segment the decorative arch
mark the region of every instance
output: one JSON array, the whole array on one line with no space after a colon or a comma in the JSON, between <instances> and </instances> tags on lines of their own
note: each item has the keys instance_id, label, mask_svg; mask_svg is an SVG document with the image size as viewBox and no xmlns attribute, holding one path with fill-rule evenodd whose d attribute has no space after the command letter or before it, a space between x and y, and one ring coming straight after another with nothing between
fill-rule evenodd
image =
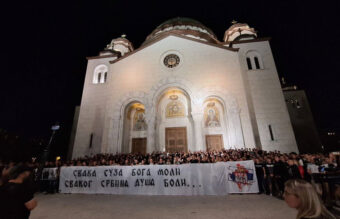
<instances>
[{"instance_id":1,"label":"decorative arch","mask_svg":"<svg viewBox=\"0 0 340 219\"><path fill-rule=\"evenodd\" d=\"M172 87L181 89L182 90L187 94L192 102L195 103L197 102L197 98L194 94L195 90L193 90L194 85L193 87L192 83L184 79L177 77L169 77L160 81L150 89L150 94L148 97L148 102L149 102L151 106L155 106L160 96L164 91L165 90Z\"/></svg>"},{"instance_id":2,"label":"decorative arch","mask_svg":"<svg viewBox=\"0 0 340 219\"><path fill-rule=\"evenodd\" d=\"M123 140L123 135L124 119L125 109L132 103L137 102L143 104L145 108L146 114L149 110L148 106L148 102L146 93L142 91L136 92L129 92L122 96L114 105L108 106L109 107L108 112L112 112L111 116L109 116L110 120L110 128L111 126L113 131L110 135L109 138L110 138L109 142L112 142L107 151L112 152L116 152L120 153L122 148Z\"/></svg>"},{"instance_id":3,"label":"decorative arch","mask_svg":"<svg viewBox=\"0 0 340 219\"><path fill-rule=\"evenodd\" d=\"M223 121L225 123L226 131L226 135L227 141L224 142L231 147L243 147L244 145L243 133L240 115L241 110L235 96L224 88L220 87L206 87L201 89L197 96L199 97L200 103L199 101L200 106L203 106L206 101L210 98L213 98L218 100L224 109L224 113L225 113ZM204 107L195 107L196 108L203 111L197 113L203 113Z\"/></svg>"},{"instance_id":4,"label":"decorative arch","mask_svg":"<svg viewBox=\"0 0 340 219\"><path fill-rule=\"evenodd\" d=\"M147 112L147 119L149 127L148 144L148 148L154 148L154 150L165 150L165 145L162 144L167 140L163 139L165 136L165 129L171 127L187 127L187 146L190 150L194 146L193 137L193 121L191 113L192 111L192 107L197 101L197 99L192 84L186 80L179 77L168 77L160 81L152 87L149 93L148 98L149 108L149 112ZM174 92L181 97L184 104L185 111L184 116L174 117L170 118L166 118L165 113L163 118L162 110L165 109L164 114L166 111L166 103L164 97L166 96L170 97L168 92Z\"/></svg>"},{"instance_id":5,"label":"decorative arch","mask_svg":"<svg viewBox=\"0 0 340 219\"><path fill-rule=\"evenodd\" d=\"M209 98L213 97L219 100L225 108L227 112L239 112L240 110L239 106L236 99L234 95L229 92L224 88L216 86L212 86L208 87L204 87L203 90L202 88L198 94L199 102L196 104L202 105L205 100Z\"/></svg>"},{"instance_id":6,"label":"decorative arch","mask_svg":"<svg viewBox=\"0 0 340 219\"><path fill-rule=\"evenodd\" d=\"M121 116L124 111L126 106L130 103L136 101L134 102L139 102L143 104L147 109L148 103L148 101L146 93L142 91L138 91L134 92L129 92L124 95L120 98L118 102L116 102L114 106L112 106L113 113L113 117L116 118Z\"/></svg>"},{"instance_id":7,"label":"decorative arch","mask_svg":"<svg viewBox=\"0 0 340 219\"><path fill-rule=\"evenodd\" d=\"M108 67L106 65L102 64L97 66L96 66L94 70L93 77L93 81L91 81L95 84L105 83L107 78Z\"/></svg>"},{"instance_id":8,"label":"decorative arch","mask_svg":"<svg viewBox=\"0 0 340 219\"><path fill-rule=\"evenodd\" d=\"M132 101L125 106L124 111L121 118L122 124L122 132L121 139L119 147L121 152L128 153L132 152L134 153L138 152L145 153L146 151L146 144L142 144L143 145L137 144L136 146L136 140L138 143L138 139L144 139L143 141L146 143L147 135L146 137L147 128L147 124L145 120L145 106L141 102L137 101Z\"/></svg>"}]
</instances>

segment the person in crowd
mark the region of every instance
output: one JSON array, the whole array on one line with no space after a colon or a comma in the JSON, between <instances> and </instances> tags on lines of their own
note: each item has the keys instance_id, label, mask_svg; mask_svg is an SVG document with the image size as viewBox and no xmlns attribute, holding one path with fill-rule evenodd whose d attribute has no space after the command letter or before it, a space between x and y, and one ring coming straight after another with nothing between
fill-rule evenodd
<instances>
[{"instance_id":1,"label":"person in crowd","mask_svg":"<svg viewBox=\"0 0 340 219\"><path fill-rule=\"evenodd\" d=\"M299 169L297 165L295 164L293 159L289 159L287 163L288 165L287 169L288 171L288 179L300 179L301 177Z\"/></svg>"},{"instance_id":2,"label":"person in crowd","mask_svg":"<svg viewBox=\"0 0 340 219\"><path fill-rule=\"evenodd\" d=\"M161 158L159 158L158 165L164 165L164 160Z\"/></svg>"},{"instance_id":3,"label":"person in crowd","mask_svg":"<svg viewBox=\"0 0 340 219\"><path fill-rule=\"evenodd\" d=\"M265 182L266 194L272 196L273 194L274 175L274 164L273 164L271 159L269 158L268 157L265 167L265 173L264 178L265 176Z\"/></svg>"},{"instance_id":4,"label":"person in crowd","mask_svg":"<svg viewBox=\"0 0 340 219\"><path fill-rule=\"evenodd\" d=\"M289 207L297 209L298 212L296 218L299 219L309 218L320 219L335 219L335 216L330 213L325 207L322 203L317 193L312 185L306 181L299 179L288 180L285 184L284 197L285 201Z\"/></svg>"},{"instance_id":5,"label":"person in crowd","mask_svg":"<svg viewBox=\"0 0 340 219\"><path fill-rule=\"evenodd\" d=\"M149 161L149 165L154 165L154 162L152 158L150 158Z\"/></svg>"},{"instance_id":6,"label":"person in crowd","mask_svg":"<svg viewBox=\"0 0 340 219\"><path fill-rule=\"evenodd\" d=\"M9 162L9 164L7 165L3 165L1 169L0 176L0 186L5 185L9 178L9 174L11 170L14 166L14 162Z\"/></svg>"},{"instance_id":7,"label":"person in crowd","mask_svg":"<svg viewBox=\"0 0 340 219\"><path fill-rule=\"evenodd\" d=\"M285 182L288 178L288 174L287 165L284 161L284 157L282 155L281 157L275 156L275 160L273 172L274 172L275 185L278 193L277 194L278 197L282 197L282 196L284 189L284 184Z\"/></svg>"},{"instance_id":8,"label":"person in crowd","mask_svg":"<svg viewBox=\"0 0 340 219\"><path fill-rule=\"evenodd\" d=\"M298 162L298 160L294 160L294 163L297 167L298 165L298 169L300 174L301 179L305 179L305 170L304 166L303 161L301 158Z\"/></svg>"},{"instance_id":9,"label":"person in crowd","mask_svg":"<svg viewBox=\"0 0 340 219\"><path fill-rule=\"evenodd\" d=\"M259 190L259 194L261 194L265 192L264 186L265 174L265 168L263 163L259 161L261 160L259 159L255 159L255 168L258 184Z\"/></svg>"},{"instance_id":10,"label":"person in crowd","mask_svg":"<svg viewBox=\"0 0 340 219\"><path fill-rule=\"evenodd\" d=\"M48 162L46 162L43 169L42 170L41 176L40 187L41 192L43 192L47 194L49 190L49 170L50 166Z\"/></svg>"},{"instance_id":11,"label":"person in crowd","mask_svg":"<svg viewBox=\"0 0 340 219\"><path fill-rule=\"evenodd\" d=\"M1 205L0 206L1 218L12 219L25 219L29 218L30 212L32 210L37 206L37 202L34 198L34 192L29 184L29 181L31 173L31 169L25 165L19 164L11 169L8 182L1 186L0 195L0 201Z\"/></svg>"}]
</instances>

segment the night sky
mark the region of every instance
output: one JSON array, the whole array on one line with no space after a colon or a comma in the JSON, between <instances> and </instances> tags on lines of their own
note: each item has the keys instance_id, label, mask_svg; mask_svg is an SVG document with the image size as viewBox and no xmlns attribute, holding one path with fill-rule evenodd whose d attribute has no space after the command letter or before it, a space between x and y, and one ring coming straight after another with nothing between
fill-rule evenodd
<instances>
[{"instance_id":1,"label":"night sky","mask_svg":"<svg viewBox=\"0 0 340 219\"><path fill-rule=\"evenodd\" d=\"M340 131L340 96L339 76L340 72L340 34L339 1L319 1L319 4L308 1L207 1L199 3L198 1L157 1L158 3L145 3L145 1L112 1L98 2L100 1L64 3L47 1L38 2L36 1L14 2L10 5L2 5L1 22L1 39L2 49L1 54L0 119L0 127L25 138L49 138L51 125L58 120L62 128L57 136L60 152L67 148L75 106L80 104L83 85L87 63L86 57L98 55L111 40L125 33L136 49L157 26L168 19L180 16L196 19L212 30L222 42L225 30L229 28L232 20L247 23L258 31L258 37L271 37L271 47L280 77L284 76L288 83L293 84L306 91L312 110L319 131Z\"/></svg>"}]
</instances>

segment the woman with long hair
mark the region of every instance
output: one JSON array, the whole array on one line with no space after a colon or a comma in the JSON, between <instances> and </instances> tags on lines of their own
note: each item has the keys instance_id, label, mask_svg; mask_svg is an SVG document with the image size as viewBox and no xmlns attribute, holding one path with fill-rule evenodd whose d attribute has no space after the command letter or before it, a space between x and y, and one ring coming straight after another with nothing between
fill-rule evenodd
<instances>
[{"instance_id":1,"label":"woman with long hair","mask_svg":"<svg viewBox=\"0 0 340 219\"><path fill-rule=\"evenodd\" d=\"M299 179L293 179L289 180L285 183L284 198L288 206L292 208L296 208L298 210L297 219L311 218L322 219L335 219L336 217L334 216L326 209L316 191L312 185L306 181Z\"/></svg>"}]
</instances>

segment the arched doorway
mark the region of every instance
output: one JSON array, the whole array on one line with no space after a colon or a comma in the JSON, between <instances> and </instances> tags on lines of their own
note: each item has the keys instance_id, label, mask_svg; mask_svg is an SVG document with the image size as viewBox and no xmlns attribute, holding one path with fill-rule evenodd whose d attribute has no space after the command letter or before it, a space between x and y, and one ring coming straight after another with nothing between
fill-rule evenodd
<instances>
[{"instance_id":1,"label":"arched doorway","mask_svg":"<svg viewBox=\"0 0 340 219\"><path fill-rule=\"evenodd\" d=\"M203 106L204 111L203 118L203 134L205 135L206 151L218 151L223 149L229 144L228 135L228 130L225 106L223 104L217 97L209 97L204 101Z\"/></svg>"},{"instance_id":2,"label":"arched doorway","mask_svg":"<svg viewBox=\"0 0 340 219\"><path fill-rule=\"evenodd\" d=\"M138 102L132 102L125 107L124 117L123 134L122 148L121 153L137 153L146 154L147 144L147 123L145 117L145 107L142 103Z\"/></svg>"},{"instance_id":3,"label":"arched doorway","mask_svg":"<svg viewBox=\"0 0 340 219\"><path fill-rule=\"evenodd\" d=\"M182 89L175 87L171 87L173 88L168 88L162 92L158 99L156 115L156 146L157 150L161 151L174 152L186 152L189 150L193 151L193 122L191 114L191 101L189 95Z\"/></svg>"}]
</instances>

